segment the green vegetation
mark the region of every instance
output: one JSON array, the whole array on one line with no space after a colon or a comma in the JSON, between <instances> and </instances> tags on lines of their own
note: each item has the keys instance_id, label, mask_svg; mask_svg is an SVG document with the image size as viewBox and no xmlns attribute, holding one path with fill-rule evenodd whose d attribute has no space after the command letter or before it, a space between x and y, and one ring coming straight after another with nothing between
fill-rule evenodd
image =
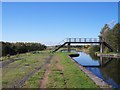
<instances>
[{"instance_id":1,"label":"green vegetation","mask_svg":"<svg viewBox=\"0 0 120 90\"><path fill-rule=\"evenodd\" d=\"M31 72L45 63L45 59L48 58L49 54L48 56L48 53L39 53L41 54L37 53L33 54L34 53L28 53L30 54L25 55L27 54L23 54L17 57L22 59L17 61L16 61L9 64L5 67L2 68L2 84L4 88L8 88L12 87L17 84L17 82L21 80L23 77L27 75Z\"/></svg>"},{"instance_id":2,"label":"green vegetation","mask_svg":"<svg viewBox=\"0 0 120 90\"><path fill-rule=\"evenodd\" d=\"M89 47L89 52L90 54L94 54L95 52L99 52L100 51L100 47L97 45L93 45Z\"/></svg>"},{"instance_id":3,"label":"green vegetation","mask_svg":"<svg viewBox=\"0 0 120 90\"><path fill-rule=\"evenodd\" d=\"M88 52L92 59L94 60L98 60L98 58L95 53L99 53L100 51L100 46L98 45L92 45L88 48Z\"/></svg>"},{"instance_id":4,"label":"green vegetation","mask_svg":"<svg viewBox=\"0 0 120 90\"><path fill-rule=\"evenodd\" d=\"M120 59L117 59L117 60L113 58L110 63L111 64L109 64L104 68L100 68L100 70L104 73L106 74L103 74L105 78L109 78L109 77L113 79L117 84L120 84L120 77L119 79L120 69L119 71L120 67ZM107 58L102 59L105 60L103 59L107 60L111 60ZM111 68L112 68L112 69L111 70ZM113 73L114 73L114 74L113 75Z\"/></svg>"},{"instance_id":5,"label":"green vegetation","mask_svg":"<svg viewBox=\"0 0 120 90\"><path fill-rule=\"evenodd\" d=\"M52 65L50 69L51 69L51 72L48 77L48 82L46 87L49 88L60 88L58 87L65 88L98 88L93 82L92 80L88 78L86 74L85 74L76 66L74 62L73 62L67 57L68 53L57 53L55 54L56 58L57 59L53 59L52 63L51 61L51 65Z\"/></svg>"},{"instance_id":6,"label":"green vegetation","mask_svg":"<svg viewBox=\"0 0 120 90\"><path fill-rule=\"evenodd\" d=\"M28 55L33 52L29 52L27 53L19 54L13 55L9 55L1 57L0 56L0 61L6 61L10 59L15 59L19 57L23 57L24 55Z\"/></svg>"},{"instance_id":7,"label":"green vegetation","mask_svg":"<svg viewBox=\"0 0 120 90\"><path fill-rule=\"evenodd\" d=\"M66 86L64 80L63 74L60 64L59 66L58 56L57 58L55 54L54 58L52 58L51 63L49 67L49 70L50 74L48 76L48 81L46 82L46 86L44 87L49 88L65 88Z\"/></svg>"},{"instance_id":8,"label":"green vegetation","mask_svg":"<svg viewBox=\"0 0 120 90\"><path fill-rule=\"evenodd\" d=\"M63 51L67 51L68 50L67 47L62 47L64 48L61 48L57 51L59 52ZM76 50L76 48L71 47L71 50Z\"/></svg>"},{"instance_id":9,"label":"green vegetation","mask_svg":"<svg viewBox=\"0 0 120 90\"><path fill-rule=\"evenodd\" d=\"M21 58L20 60L13 62L4 67L3 67L2 71L3 73L2 80L2 84L3 88L8 88L13 87L18 84L18 82L24 78L27 75L38 67L42 66L42 68L36 72L30 77L28 79L24 84L22 88L40 88L42 84L42 86L48 88L98 88L92 80L77 67L74 62L72 62L68 56L71 53L60 53L62 52L54 53L51 54L47 52L30 52L32 53L27 53L18 55L17 58ZM50 63L49 63L44 66L41 65L45 64L46 60L50 55L53 55L51 59L50 58ZM7 61L5 60L6 61L1 61L3 62ZM15 56L14 57L15 59Z\"/></svg>"},{"instance_id":10,"label":"green vegetation","mask_svg":"<svg viewBox=\"0 0 120 90\"><path fill-rule=\"evenodd\" d=\"M100 36L102 39L103 40L109 44L113 49L114 52L120 52L120 25L118 22L111 30L107 24L105 25L100 33L102 34ZM110 52L108 51L110 50L105 47L106 50L103 52Z\"/></svg>"},{"instance_id":11,"label":"green vegetation","mask_svg":"<svg viewBox=\"0 0 120 90\"><path fill-rule=\"evenodd\" d=\"M26 81L23 86L22 88L40 88L40 87L44 82L44 87L49 88L98 88L92 80L77 67L74 62L72 62L68 56L69 53L65 53L57 52L59 53L54 53L52 54L53 56L50 61L50 63L43 67ZM6 87L10 87L14 85L25 76L35 69L36 67L41 66L44 62L45 64L45 60L50 54L46 52L42 53L36 53L34 54L30 53L27 57L26 54L24 54L22 56L22 60L16 61L8 65L7 67L3 68L3 79L2 84L3 82L3 87L8 88ZM42 79L44 81L41 83Z\"/></svg>"},{"instance_id":12,"label":"green vegetation","mask_svg":"<svg viewBox=\"0 0 120 90\"><path fill-rule=\"evenodd\" d=\"M42 78L45 72L44 66L42 69L35 73L35 75L34 75L28 79L28 82L27 80L22 88L39 88L40 84L40 80L42 79L44 78Z\"/></svg>"},{"instance_id":13,"label":"green vegetation","mask_svg":"<svg viewBox=\"0 0 120 90\"><path fill-rule=\"evenodd\" d=\"M119 55L120 51L120 25L118 22L111 30L107 24L105 24L105 25L102 29L100 33L100 36L99 36L102 40L103 41L104 41L110 45L112 47L113 51L114 52L110 52L110 50L106 47L104 47L104 52L102 53L107 53L107 54L111 53L115 54L118 53ZM100 46L95 45L93 46L91 45L89 49L89 53L93 53L101 51L99 50Z\"/></svg>"},{"instance_id":14,"label":"green vegetation","mask_svg":"<svg viewBox=\"0 0 120 90\"><path fill-rule=\"evenodd\" d=\"M2 45L2 50L1 51L3 52L0 52L0 56L1 55L0 58L1 56L5 56L8 55L8 56L17 54L22 53L24 53L32 51L38 51L39 50L40 51L46 49L46 46L39 43L26 43L20 42L14 43L4 42L0 42L0 45ZM1 54L1 53L2 53L3 54Z\"/></svg>"},{"instance_id":15,"label":"green vegetation","mask_svg":"<svg viewBox=\"0 0 120 90\"><path fill-rule=\"evenodd\" d=\"M61 53L57 55L60 59L60 64L64 67L63 74L64 72L64 76L65 78L67 83L66 84L67 87L70 88L96 88L98 87L94 84L92 80L87 77L87 75L82 72L75 64L75 63L72 62L67 56L67 54Z\"/></svg>"}]
</instances>

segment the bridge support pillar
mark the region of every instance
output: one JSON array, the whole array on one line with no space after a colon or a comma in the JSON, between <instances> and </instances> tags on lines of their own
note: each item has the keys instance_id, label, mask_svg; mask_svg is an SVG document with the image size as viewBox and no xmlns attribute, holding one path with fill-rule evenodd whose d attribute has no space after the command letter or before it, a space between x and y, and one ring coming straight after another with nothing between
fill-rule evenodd
<instances>
[{"instance_id":1,"label":"bridge support pillar","mask_svg":"<svg viewBox=\"0 0 120 90\"><path fill-rule=\"evenodd\" d=\"M68 43L68 52L72 51L71 50L70 47L70 43Z\"/></svg>"},{"instance_id":2,"label":"bridge support pillar","mask_svg":"<svg viewBox=\"0 0 120 90\"><path fill-rule=\"evenodd\" d=\"M104 53L103 52L104 47L103 49L104 46L103 45L105 44L101 43L100 44L100 53Z\"/></svg>"},{"instance_id":3,"label":"bridge support pillar","mask_svg":"<svg viewBox=\"0 0 120 90\"><path fill-rule=\"evenodd\" d=\"M100 56L100 64L101 68L103 65L103 58L104 57Z\"/></svg>"}]
</instances>

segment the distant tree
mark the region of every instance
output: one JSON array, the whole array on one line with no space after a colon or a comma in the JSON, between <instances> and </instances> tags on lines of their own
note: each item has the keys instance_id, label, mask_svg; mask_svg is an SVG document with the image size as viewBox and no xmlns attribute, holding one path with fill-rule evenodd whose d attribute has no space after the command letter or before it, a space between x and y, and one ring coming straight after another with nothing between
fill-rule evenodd
<instances>
[{"instance_id":1,"label":"distant tree","mask_svg":"<svg viewBox=\"0 0 120 90\"><path fill-rule=\"evenodd\" d=\"M40 51L46 49L46 46L42 44L38 43L29 43L19 42L13 43L5 42L0 42L1 43L2 43L2 56L5 56L9 54L10 55L14 55L18 53L23 53L31 51Z\"/></svg>"},{"instance_id":2,"label":"distant tree","mask_svg":"<svg viewBox=\"0 0 120 90\"><path fill-rule=\"evenodd\" d=\"M2 56L8 55L8 54L12 55L16 54L15 50L12 48L10 43L6 42L7 43L2 42Z\"/></svg>"},{"instance_id":3,"label":"distant tree","mask_svg":"<svg viewBox=\"0 0 120 90\"><path fill-rule=\"evenodd\" d=\"M90 54L100 51L100 46L96 45L91 45L89 48L89 52Z\"/></svg>"}]
</instances>

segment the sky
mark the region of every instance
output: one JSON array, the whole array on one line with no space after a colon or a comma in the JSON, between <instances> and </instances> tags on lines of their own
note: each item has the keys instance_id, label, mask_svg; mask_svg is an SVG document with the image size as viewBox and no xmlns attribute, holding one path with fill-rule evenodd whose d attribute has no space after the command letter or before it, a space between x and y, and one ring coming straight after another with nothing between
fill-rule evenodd
<instances>
[{"instance_id":1,"label":"sky","mask_svg":"<svg viewBox=\"0 0 120 90\"><path fill-rule=\"evenodd\" d=\"M2 3L2 39L3 41L14 42L39 42L48 45L54 45L66 38L94 38L98 37L102 28L105 24L110 22L114 20L115 23L119 22L118 21L118 3L116 2L6 2Z\"/></svg>"},{"instance_id":2,"label":"sky","mask_svg":"<svg viewBox=\"0 0 120 90\"><path fill-rule=\"evenodd\" d=\"M119 0L0 0L3 2L119 2Z\"/></svg>"}]
</instances>

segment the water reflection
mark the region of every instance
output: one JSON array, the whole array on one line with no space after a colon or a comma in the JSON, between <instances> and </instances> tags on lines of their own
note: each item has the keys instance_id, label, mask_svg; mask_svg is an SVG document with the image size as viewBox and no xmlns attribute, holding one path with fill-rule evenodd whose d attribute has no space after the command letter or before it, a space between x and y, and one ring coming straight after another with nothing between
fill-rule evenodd
<instances>
[{"instance_id":1,"label":"water reflection","mask_svg":"<svg viewBox=\"0 0 120 90\"><path fill-rule=\"evenodd\" d=\"M110 62L105 65L105 67L101 67L100 69L102 73L103 71L103 75L105 79L110 79L108 77L112 78L116 83L120 85L120 75L119 77L120 73L120 59L111 59ZM104 58L104 60L105 60L105 59ZM120 86L119 87L120 89Z\"/></svg>"},{"instance_id":2,"label":"water reflection","mask_svg":"<svg viewBox=\"0 0 120 90\"><path fill-rule=\"evenodd\" d=\"M93 60L98 60L100 58L98 57L93 53L89 53L89 55L92 59Z\"/></svg>"},{"instance_id":3,"label":"water reflection","mask_svg":"<svg viewBox=\"0 0 120 90\"><path fill-rule=\"evenodd\" d=\"M94 55L89 54L89 55L86 54L82 52L79 52L80 56L79 57L75 57L74 60L75 60L80 64L84 66L89 66L87 67L86 68L102 79L106 82L111 85L115 88L120 88L120 59L116 59L110 58L101 57L99 58ZM92 66L96 66L97 67L92 67Z\"/></svg>"},{"instance_id":4,"label":"water reflection","mask_svg":"<svg viewBox=\"0 0 120 90\"><path fill-rule=\"evenodd\" d=\"M113 59L111 58L105 58L101 56L99 59L100 66L103 67L107 66L107 64L111 62Z\"/></svg>"},{"instance_id":5,"label":"water reflection","mask_svg":"<svg viewBox=\"0 0 120 90\"><path fill-rule=\"evenodd\" d=\"M94 59L90 58L90 55L83 52L77 52L79 53L79 57L75 57L72 59L74 59L80 64L83 66L99 66L99 62L98 59Z\"/></svg>"}]
</instances>

